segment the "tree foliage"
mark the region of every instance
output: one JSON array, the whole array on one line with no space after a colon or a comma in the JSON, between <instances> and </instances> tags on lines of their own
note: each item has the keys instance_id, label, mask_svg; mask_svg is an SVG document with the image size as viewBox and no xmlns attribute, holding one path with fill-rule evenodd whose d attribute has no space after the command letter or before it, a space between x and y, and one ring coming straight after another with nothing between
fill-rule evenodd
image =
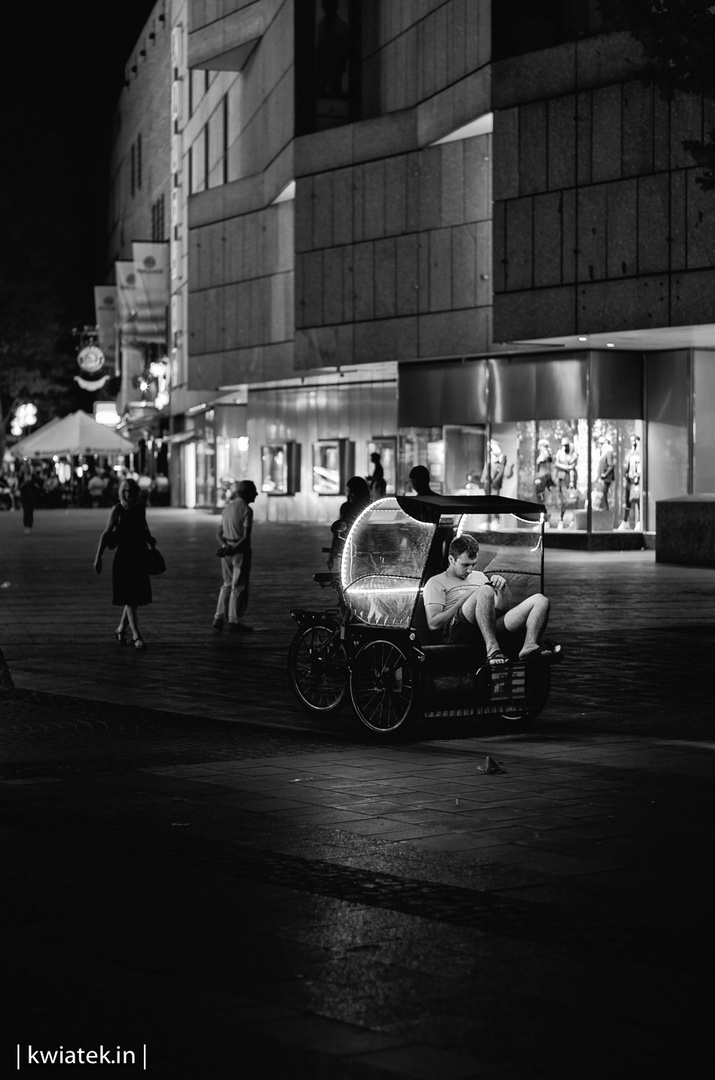
<instances>
[{"instance_id":1,"label":"tree foliage","mask_svg":"<svg viewBox=\"0 0 715 1080\"><path fill-rule=\"evenodd\" d=\"M18 403L31 402L37 406L40 424L68 403L71 392L72 355L63 338L65 330L61 314L51 296L34 293L23 282L10 280L4 268L0 275L0 460L4 451L11 421Z\"/></svg>"},{"instance_id":2,"label":"tree foliage","mask_svg":"<svg viewBox=\"0 0 715 1080\"><path fill-rule=\"evenodd\" d=\"M656 86L664 97L671 98L678 91L715 100L715 4L706 0L597 0L606 24L614 29L627 28L640 44L645 58L644 76ZM715 189L715 130L710 130L702 140L683 140L684 147L705 171L697 182L706 190Z\"/></svg>"},{"instance_id":3,"label":"tree foliage","mask_svg":"<svg viewBox=\"0 0 715 1080\"><path fill-rule=\"evenodd\" d=\"M32 402L38 408L38 425L72 407L74 395L72 377L76 368L74 343L69 331L74 298L68 299L65 289L74 276L68 256L72 254L64 222L60 218L54 232L38 219L21 216L17 211L18 202L15 193L3 189L0 193L0 214L5 224L0 262L0 463L4 451L11 422L16 406L23 402Z\"/></svg>"}]
</instances>

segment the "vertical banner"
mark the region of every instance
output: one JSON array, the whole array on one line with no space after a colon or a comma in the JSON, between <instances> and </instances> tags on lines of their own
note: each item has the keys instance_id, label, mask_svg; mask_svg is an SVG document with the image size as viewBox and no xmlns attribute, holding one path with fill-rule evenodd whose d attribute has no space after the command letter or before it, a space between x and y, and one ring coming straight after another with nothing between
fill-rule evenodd
<instances>
[{"instance_id":1,"label":"vertical banner","mask_svg":"<svg viewBox=\"0 0 715 1080\"><path fill-rule=\"evenodd\" d=\"M133 242L132 246L134 262L134 270L137 319L137 337L140 341L166 344L167 309L169 302L170 281L169 272L169 246L167 242L159 243Z\"/></svg>"},{"instance_id":2,"label":"vertical banner","mask_svg":"<svg viewBox=\"0 0 715 1080\"><path fill-rule=\"evenodd\" d=\"M132 403L142 396L134 384L135 377L140 375L144 371L145 363L143 351L135 345L127 345L122 342L121 349L121 390L117 408L120 415L127 411Z\"/></svg>"},{"instance_id":3,"label":"vertical banner","mask_svg":"<svg viewBox=\"0 0 715 1080\"><path fill-rule=\"evenodd\" d=\"M116 261L115 266L117 285L117 303L118 321L121 338L123 344L133 343L138 340L137 327L137 308L138 304L135 273L134 273L134 261Z\"/></svg>"},{"instance_id":4,"label":"vertical banner","mask_svg":"<svg viewBox=\"0 0 715 1080\"><path fill-rule=\"evenodd\" d=\"M104 354L106 363L118 374L118 360L116 343L118 315L117 308L117 286L98 286L94 288L95 304L95 317L98 334L98 344Z\"/></svg>"}]
</instances>

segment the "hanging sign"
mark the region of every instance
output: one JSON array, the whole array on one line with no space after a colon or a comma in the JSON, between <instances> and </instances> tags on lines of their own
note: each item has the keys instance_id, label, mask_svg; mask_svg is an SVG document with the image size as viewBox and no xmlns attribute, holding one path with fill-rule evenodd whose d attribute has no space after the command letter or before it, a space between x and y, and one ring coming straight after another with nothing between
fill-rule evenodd
<instances>
[{"instance_id":1,"label":"hanging sign","mask_svg":"<svg viewBox=\"0 0 715 1080\"><path fill-rule=\"evenodd\" d=\"M78 355L78 363L80 368L88 374L95 374L99 372L104 365L105 361L104 353L99 346L92 344L81 349Z\"/></svg>"}]
</instances>

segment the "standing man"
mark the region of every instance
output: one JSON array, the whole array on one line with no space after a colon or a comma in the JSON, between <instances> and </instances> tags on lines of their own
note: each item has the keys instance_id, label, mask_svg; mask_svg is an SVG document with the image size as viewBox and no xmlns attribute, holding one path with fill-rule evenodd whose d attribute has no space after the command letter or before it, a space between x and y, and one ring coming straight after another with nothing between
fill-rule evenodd
<instances>
[{"instance_id":1,"label":"standing man","mask_svg":"<svg viewBox=\"0 0 715 1080\"><path fill-rule=\"evenodd\" d=\"M221 563L223 582L219 595L213 626L214 630L221 632L227 620L229 633L240 633L251 632L253 628L242 621L249 600L249 583L251 564L251 535L253 519L253 511L250 504L257 498L257 488L251 480L242 480L237 484L234 495L224 507L216 536L220 543Z\"/></svg>"}]
</instances>

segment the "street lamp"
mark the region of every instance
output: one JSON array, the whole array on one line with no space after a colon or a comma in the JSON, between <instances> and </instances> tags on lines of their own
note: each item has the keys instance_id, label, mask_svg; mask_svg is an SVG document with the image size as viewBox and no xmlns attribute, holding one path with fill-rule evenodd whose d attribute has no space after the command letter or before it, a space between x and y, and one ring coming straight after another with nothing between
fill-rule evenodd
<instances>
[{"instance_id":1,"label":"street lamp","mask_svg":"<svg viewBox=\"0 0 715 1080\"><path fill-rule=\"evenodd\" d=\"M11 425L11 434L15 436L22 436L25 429L34 426L37 422L37 409L35 405L31 403L24 403L17 406Z\"/></svg>"}]
</instances>

